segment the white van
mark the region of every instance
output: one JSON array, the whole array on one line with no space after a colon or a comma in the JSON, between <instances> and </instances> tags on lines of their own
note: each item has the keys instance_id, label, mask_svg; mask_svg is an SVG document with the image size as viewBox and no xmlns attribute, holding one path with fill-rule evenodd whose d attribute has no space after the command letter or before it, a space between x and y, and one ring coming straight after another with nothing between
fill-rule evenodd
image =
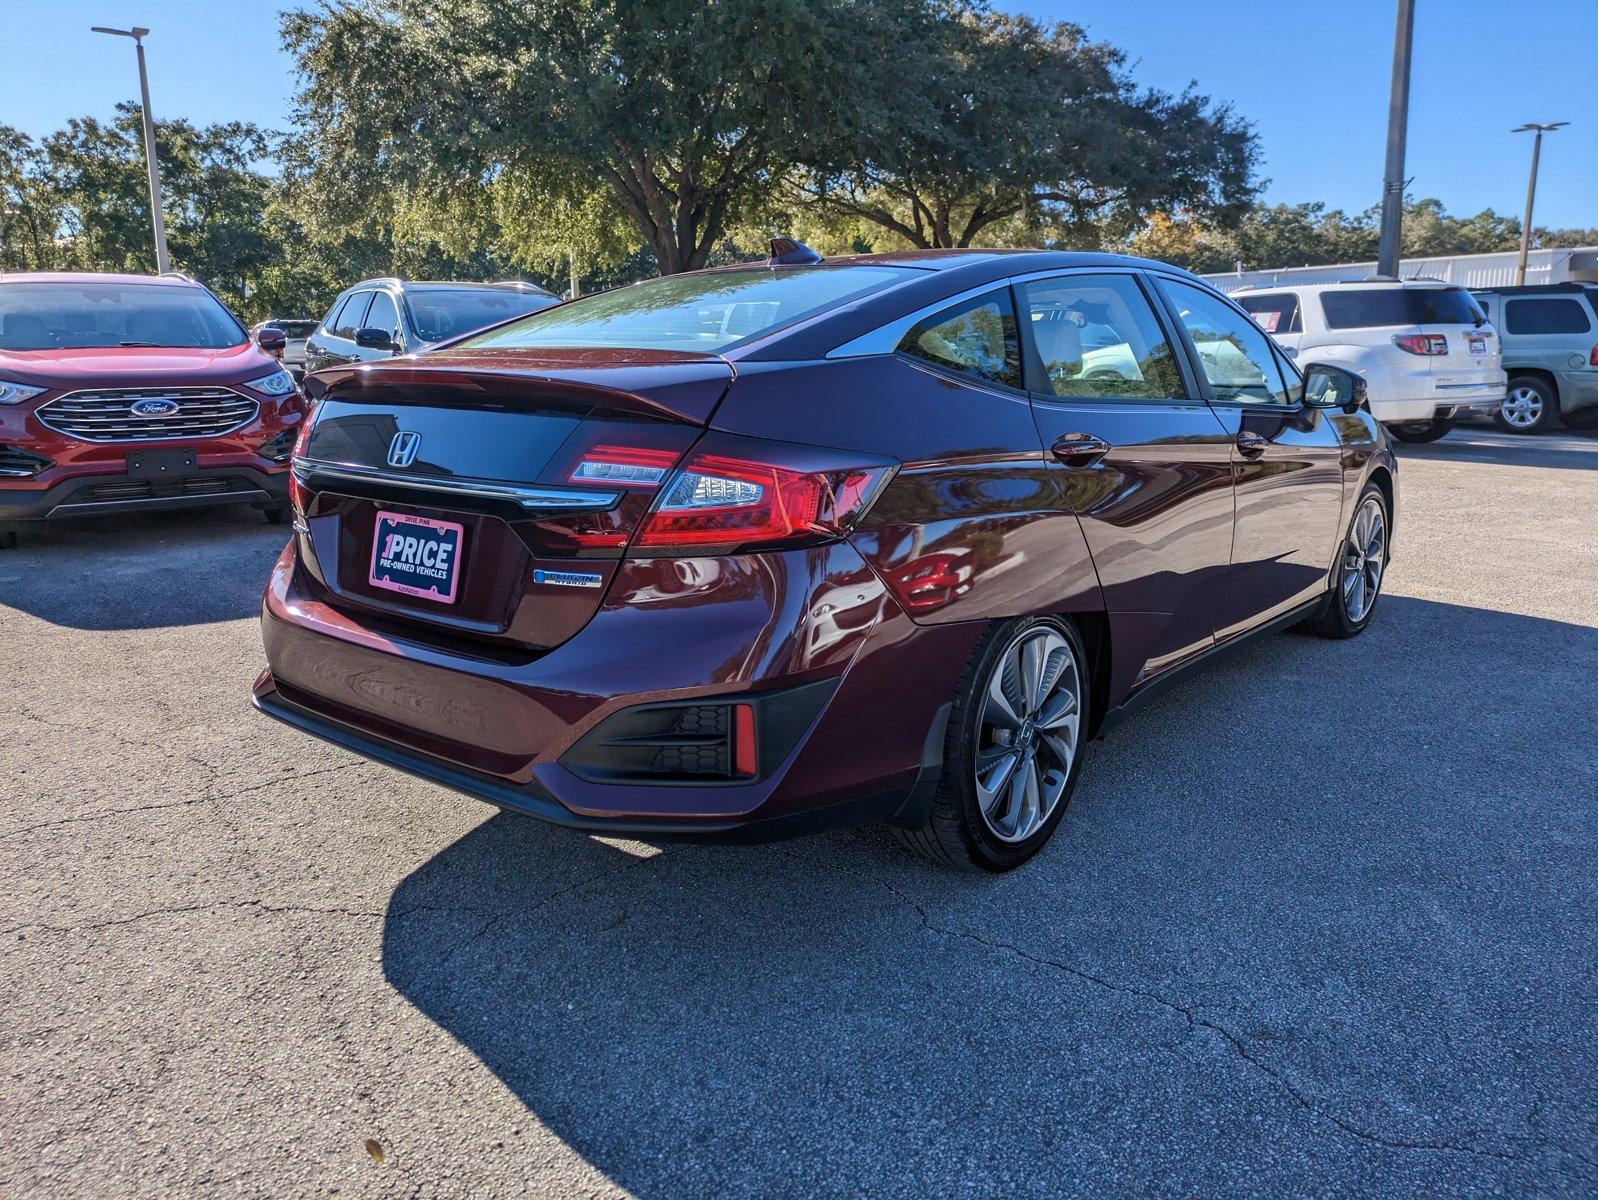
<instances>
[{"instance_id":1,"label":"white van","mask_svg":"<svg viewBox=\"0 0 1598 1200\"><path fill-rule=\"evenodd\" d=\"M1507 386L1498 337L1479 304L1465 288L1430 280L1372 280L1244 288L1231 294L1303 369L1316 361L1354 371L1366 379L1370 412L1400 440L1414 442L1436 441L1468 413L1494 414L1505 398Z\"/></svg>"}]
</instances>

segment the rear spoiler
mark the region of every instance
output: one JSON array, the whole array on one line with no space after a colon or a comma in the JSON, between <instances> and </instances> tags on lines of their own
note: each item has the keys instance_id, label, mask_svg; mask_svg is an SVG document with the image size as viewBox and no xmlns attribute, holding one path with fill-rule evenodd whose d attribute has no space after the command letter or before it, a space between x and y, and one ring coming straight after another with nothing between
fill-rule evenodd
<instances>
[{"instance_id":1,"label":"rear spoiler","mask_svg":"<svg viewBox=\"0 0 1598 1200\"><path fill-rule=\"evenodd\" d=\"M538 359L508 367L502 354L495 364L401 359L324 368L306 377L306 391L311 400L330 399L453 406L489 405L514 409L556 407L586 411L596 409L670 421L706 424L735 375L731 364L718 356L685 356L664 361L592 363Z\"/></svg>"}]
</instances>

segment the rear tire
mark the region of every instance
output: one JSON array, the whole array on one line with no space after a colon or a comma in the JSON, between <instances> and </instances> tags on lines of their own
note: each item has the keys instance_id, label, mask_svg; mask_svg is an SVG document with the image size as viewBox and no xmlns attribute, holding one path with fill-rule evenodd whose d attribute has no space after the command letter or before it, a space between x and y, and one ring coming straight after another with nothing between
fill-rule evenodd
<instances>
[{"instance_id":1,"label":"rear tire","mask_svg":"<svg viewBox=\"0 0 1598 1200\"><path fill-rule=\"evenodd\" d=\"M1435 418L1425 421L1395 422L1386 426L1387 430L1399 440L1408 443L1429 443L1440 439L1453 429L1457 422L1457 418Z\"/></svg>"},{"instance_id":2,"label":"rear tire","mask_svg":"<svg viewBox=\"0 0 1598 1200\"><path fill-rule=\"evenodd\" d=\"M1056 829L1079 777L1088 726L1091 686L1085 650L1076 630L1068 621L1048 617L1018 619L996 624L973 653L958 687L945 735L944 770L924 827L892 830L898 841L942 866L969 871L1006 872L1022 865L1038 852Z\"/></svg>"},{"instance_id":3,"label":"rear tire","mask_svg":"<svg viewBox=\"0 0 1598 1200\"><path fill-rule=\"evenodd\" d=\"M1534 376L1522 375L1510 379L1505 400L1492 419L1501 431L1518 434L1530 434L1543 431L1556 425L1558 420L1558 405L1554 390L1546 381Z\"/></svg>"},{"instance_id":4,"label":"rear tire","mask_svg":"<svg viewBox=\"0 0 1598 1200\"><path fill-rule=\"evenodd\" d=\"M1383 493L1375 483L1369 483L1363 491L1340 547L1337 567L1333 574L1332 585L1319 608L1296 627L1303 632L1332 639L1347 639L1361 634L1371 621L1385 576L1391 535L1390 516Z\"/></svg>"},{"instance_id":5,"label":"rear tire","mask_svg":"<svg viewBox=\"0 0 1598 1200\"><path fill-rule=\"evenodd\" d=\"M0 530L0 550L15 549L18 544L18 534L13 530Z\"/></svg>"}]
</instances>

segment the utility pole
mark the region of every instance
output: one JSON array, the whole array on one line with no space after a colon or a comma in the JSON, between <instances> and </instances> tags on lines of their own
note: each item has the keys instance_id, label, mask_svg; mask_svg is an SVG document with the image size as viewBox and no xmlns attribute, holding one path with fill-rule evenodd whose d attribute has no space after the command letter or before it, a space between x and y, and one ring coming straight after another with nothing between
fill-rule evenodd
<instances>
[{"instance_id":1,"label":"utility pole","mask_svg":"<svg viewBox=\"0 0 1598 1200\"><path fill-rule=\"evenodd\" d=\"M135 42L140 84L144 139L147 164L148 184L158 274L171 270L167 245L155 135L155 129L151 109L146 67L142 38L150 33L150 29L138 27L126 30L103 27L92 27L91 32L132 38Z\"/></svg>"},{"instance_id":2,"label":"utility pole","mask_svg":"<svg viewBox=\"0 0 1598 1200\"><path fill-rule=\"evenodd\" d=\"M1535 131L1534 143L1515 281L1516 286L1524 286L1526 274L1533 215L1533 211L1540 156L1540 145L1544 133L1554 131L1570 123L1564 121L1547 124L1526 123L1510 132Z\"/></svg>"},{"instance_id":3,"label":"utility pole","mask_svg":"<svg viewBox=\"0 0 1598 1200\"><path fill-rule=\"evenodd\" d=\"M1399 269L1402 215L1405 184L1404 169L1407 133L1407 116L1413 34L1414 0L1398 0L1389 114L1386 160L1383 183L1378 260L1378 274L1397 278Z\"/></svg>"}]
</instances>

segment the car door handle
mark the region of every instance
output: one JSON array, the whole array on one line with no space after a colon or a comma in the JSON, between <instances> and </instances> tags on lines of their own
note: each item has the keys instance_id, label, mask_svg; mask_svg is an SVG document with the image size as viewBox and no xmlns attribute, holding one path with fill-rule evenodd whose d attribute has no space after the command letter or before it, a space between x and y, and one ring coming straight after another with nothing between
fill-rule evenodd
<instances>
[{"instance_id":1,"label":"car door handle","mask_svg":"<svg viewBox=\"0 0 1598 1200\"><path fill-rule=\"evenodd\" d=\"M1089 465L1111 450L1111 444L1089 433L1073 432L1062 435L1051 445L1051 452L1056 459L1066 465L1081 466Z\"/></svg>"},{"instance_id":2,"label":"car door handle","mask_svg":"<svg viewBox=\"0 0 1598 1200\"><path fill-rule=\"evenodd\" d=\"M1266 438L1259 434L1245 431L1239 434L1236 440L1236 445L1239 452L1245 459L1257 459L1263 455L1270 444Z\"/></svg>"}]
</instances>

